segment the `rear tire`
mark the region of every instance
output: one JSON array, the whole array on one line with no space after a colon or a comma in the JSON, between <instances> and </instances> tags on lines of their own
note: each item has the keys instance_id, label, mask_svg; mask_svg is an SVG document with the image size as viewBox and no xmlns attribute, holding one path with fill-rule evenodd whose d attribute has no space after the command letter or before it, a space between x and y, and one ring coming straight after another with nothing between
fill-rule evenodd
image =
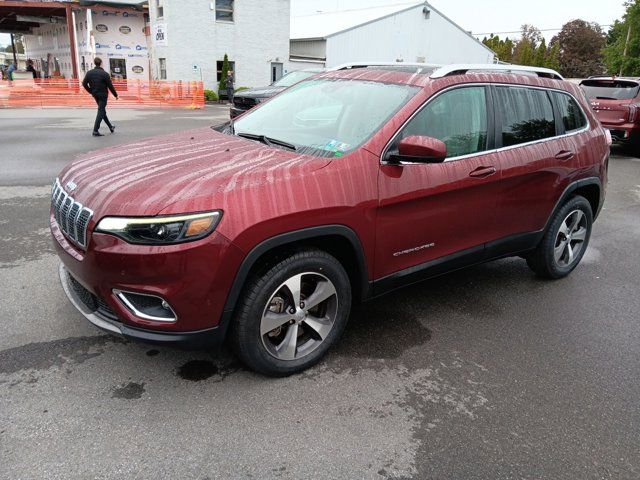
<instances>
[{"instance_id":1,"label":"rear tire","mask_svg":"<svg viewBox=\"0 0 640 480\"><path fill-rule=\"evenodd\" d=\"M569 200L555 213L549 226L542 239L534 251L526 257L528 266L539 276L543 278L554 279L562 278L570 274L580 262L587 248L591 233L593 220L593 215L590 203L583 196L575 196Z\"/></svg>"},{"instance_id":2,"label":"rear tire","mask_svg":"<svg viewBox=\"0 0 640 480\"><path fill-rule=\"evenodd\" d=\"M306 369L318 362L338 339L346 326L351 306L351 285L347 274L339 261L325 252L313 248L293 253L283 260L279 260L265 272L254 275L248 282L239 301L231 328L230 337L234 350L243 363L251 369L269 376L286 376Z\"/></svg>"}]
</instances>

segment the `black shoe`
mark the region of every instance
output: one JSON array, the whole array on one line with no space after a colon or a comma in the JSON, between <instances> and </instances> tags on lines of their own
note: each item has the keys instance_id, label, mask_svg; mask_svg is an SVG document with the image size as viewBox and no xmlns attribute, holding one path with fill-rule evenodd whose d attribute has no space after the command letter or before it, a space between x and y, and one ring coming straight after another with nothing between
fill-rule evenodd
<instances>
[{"instance_id":1,"label":"black shoe","mask_svg":"<svg viewBox=\"0 0 640 480\"><path fill-rule=\"evenodd\" d=\"M94 131L92 134L94 137L105 136L99 132Z\"/></svg>"},{"instance_id":2,"label":"black shoe","mask_svg":"<svg viewBox=\"0 0 640 480\"><path fill-rule=\"evenodd\" d=\"M115 131L115 125L111 125L113 126L108 127L111 133L113 134Z\"/></svg>"}]
</instances>

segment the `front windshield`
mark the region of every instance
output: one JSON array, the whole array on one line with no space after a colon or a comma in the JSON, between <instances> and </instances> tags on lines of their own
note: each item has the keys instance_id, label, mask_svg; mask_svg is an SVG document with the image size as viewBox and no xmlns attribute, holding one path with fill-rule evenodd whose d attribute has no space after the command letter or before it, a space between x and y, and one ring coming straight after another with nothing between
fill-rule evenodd
<instances>
[{"instance_id":1,"label":"front windshield","mask_svg":"<svg viewBox=\"0 0 640 480\"><path fill-rule=\"evenodd\" d=\"M623 100L627 100L635 98L640 90L640 86L635 82L620 80L585 80L580 85L590 99L600 99Z\"/></svg>"},{"instance_id":2,"label":"front windshield","mask_svg":"<svg viewBox=\"0 0 640 480\"><path fill-rule=\"evenodd\" d=\"M251 110L234 122L233 129L236 135L252 135L287 143L295 147L296 151L319 156L340 157L355 149L366 141L419 90L417 87L359 80L331 79L324 78L305 81L294 86L257 108Z\"/></svg>"},{"instance_id":3,"label":"front windshield","mask_svg":"<svg viewBox=\"0 0 640 480\"><path fill-rule=\"evenodd\" d=\"M288 87L295 84L316 74L321 72L299 71L294 71L287 74L282 77L277 81L273 83L273 86L282 87Z\"/></svg>"}]
</instances>

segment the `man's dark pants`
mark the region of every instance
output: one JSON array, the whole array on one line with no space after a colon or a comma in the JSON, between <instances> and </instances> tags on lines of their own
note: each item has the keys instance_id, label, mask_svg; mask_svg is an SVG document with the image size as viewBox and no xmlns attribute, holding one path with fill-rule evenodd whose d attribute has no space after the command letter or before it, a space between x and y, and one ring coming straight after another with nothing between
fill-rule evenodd
<instances>
[{"instance_id":1,"label":"man's dark pants","mask_svg":"<svg viewBox=\"0 0 640 480\"><path fill-rule=\"evenodd\" d=\"M98 132L102 121L104 120L105 124L111 129L112 125L109 120L106 113L106 109L108 97L106 96L95 96L94 98L98 106L98 109L93 131Z\"/></svg>"}]
</instances>

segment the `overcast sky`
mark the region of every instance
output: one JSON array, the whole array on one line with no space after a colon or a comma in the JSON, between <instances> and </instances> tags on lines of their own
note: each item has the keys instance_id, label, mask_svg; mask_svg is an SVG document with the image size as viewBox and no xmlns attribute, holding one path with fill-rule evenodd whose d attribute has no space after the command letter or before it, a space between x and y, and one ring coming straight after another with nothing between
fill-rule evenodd
<instances>
[{"instance_id":1,"label":"overcast sky","mask_svg":"<svg viewBox=\"0 0 640 480\"><path fill-rule=\"evenodd\" d=\"M598 23L604 26L612 23L624 13L623 0L481 0L430 0L431 4L465 29L477 34L483 34L487 32L503 32L519 30L522 24L529 23L542 30L551 29L560 29L562 25L568 21L578 18ZM339 10L400 3L409 3L405 0L291 0L292 15L298 15L312 13L319 11ZM0 34L0 44L9 44L8 35ZM542 32L549 40L558 30ZM518 34L508 33L500 36L516 36Z\"/></svg>"},{"instance_id":2,"label":"overcast sky","mask_svg":"<svg viewBox=\"0 0 640 480\"><path fill-rule=\"evenodd\" d=\"M565 22L578 18L608 26L624 14L623 0L500 0L430 0L428 2L466 30L475 33L517 31L525 23L531 24L540 29L560 29ZM320 10L340 10L381 5L413 3L406 0L291 0L292 15L308 14ZM542 32L549 39L559 31ZM512 37L518 34L508 33ZM608 27L603 27L606 31Z\"/></svg>"}]
</instances>

